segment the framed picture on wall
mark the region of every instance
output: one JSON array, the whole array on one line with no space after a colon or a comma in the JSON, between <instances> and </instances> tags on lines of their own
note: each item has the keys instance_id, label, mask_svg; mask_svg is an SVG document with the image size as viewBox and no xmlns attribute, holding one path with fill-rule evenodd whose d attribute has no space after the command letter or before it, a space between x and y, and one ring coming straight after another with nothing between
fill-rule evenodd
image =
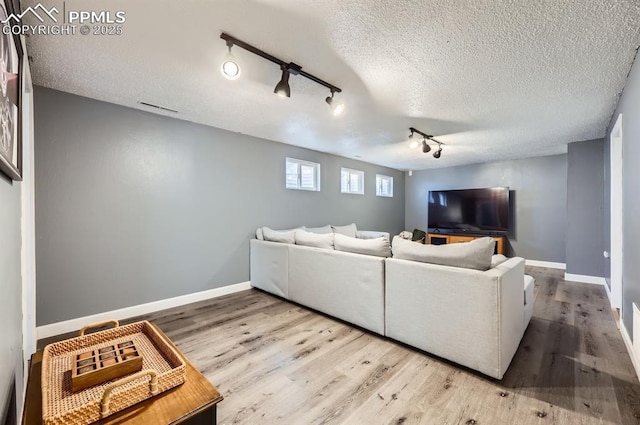
<instances>
[{"instance_id":1,"label":"framed picture on wall","mask_svg":"<svg viewBox=\"0 0 640 425\"><path fill-rule=\"evenodd\" d=\"M19 35L14 35L3 28L20 23L7 19L16 10L12 0L0 0L0 24L4 30L0 32L0 171L13 180L22 180L22 147L21 122L22 118L21 101L21 74L23 55L21 40Z\"/></svg>"}]
</instances>

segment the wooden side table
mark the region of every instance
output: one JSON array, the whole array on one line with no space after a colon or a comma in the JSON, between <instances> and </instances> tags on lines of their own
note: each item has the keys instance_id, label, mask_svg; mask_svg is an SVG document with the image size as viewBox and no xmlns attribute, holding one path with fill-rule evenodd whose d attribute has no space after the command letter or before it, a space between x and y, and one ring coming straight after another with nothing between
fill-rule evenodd
<instances>
[{"instance_id":1,"label":"wooden side table","mask_svg":"<svg viewBox=\"0 0 640 425\"><path fill-rule=\"evenodd\" d=\"M186 379L184 384L162 393L99 421L95 424L106 425L179 424L216 424L217 419L216 415L217 405L223 398L216 388L185 358L186 368ZM42 425L42 402L41 383L42 351L38 351L31 358L29 374L22 425ZM160 333L160 329L154 324Z\"/></svg>"}]
</instances>

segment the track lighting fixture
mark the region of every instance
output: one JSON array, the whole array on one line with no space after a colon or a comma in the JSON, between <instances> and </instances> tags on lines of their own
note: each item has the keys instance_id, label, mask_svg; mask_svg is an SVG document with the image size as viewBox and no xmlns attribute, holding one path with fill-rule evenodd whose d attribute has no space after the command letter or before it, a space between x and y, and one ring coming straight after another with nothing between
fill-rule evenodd
<instances>
[{"instance_id":1,"label":"track lighting fixture","mask_svg":"<svg viewBox=\"0 0 640 425\"><path fill-rule=\"evenodd\" d=\"M225 57L221 65L221 71L224 77L230 80L234 80L238 79L241 73L241 69L239 65L233 56L231 50L233 43L227 42L228 52Z\"/></svg>"},{"instance_id":2,"label":"track lighting fixture","mask_svg":"<svg viewBox=\"0 0 640 425\"><path fill-rule=\"evenodd\" d=\"M342 91L341 89L317 77L302 70L302 67L292 62L287 63L255 47L225 33L221 33L220 38L226 41L229 51L221 66L221 70L225 78L236 80L240 75L240 67L231 54L231 47L237 46L278 65L282 71L282 77L274 89L274 93L281 97L290 97L291 93L289 82L290 75L299 75L317 83L329 89L332 95L325 100L329 105L334 116L341 114L345 108L344 103L334 99L334 94Z\"/></svg>"},{"instance_id":3,"label":"track lighting fixture","mask_svg":"<svg viewBox=\"0 0 640 425\"><path fill-rule=\"evenodd\" d=\"M439 159L441 157L442 147L440 142L436 142L439 146L438 150L433 153L433 157L437 159Z\"/></svg>"},{"instance_id":4,"label":"track lighting fixture","mask_svg":"<svg viewBox=\"0 0 640 425\"><path fill-rule=\"evenodd\" d=\"M412 150L413 149L417 148L420 144L420 142L416 139L413 131L412 130L409 136L409 146Z\"/></svg>"},{"instance_id":5,"label":"track lighting fixture","mask_svg":"<svg viewBox=\"0 0 640 425\"><path fill-rule=\"evenodd\" d=\"M434 158L438 159L441 157L442 147L443 143L436 140L432 136L422 132L410 126L409 147L413 149L419 146L420 142L417 141L414 133L420 134L423 138L422 143L422 153L428 153L431 151L431 147L428 142L429 140L438 144L438 150L433 153Z\"/></svg>"},{"instance_id":6,"label":"track lighting fixture","mask_svg":"<svg viewBox=\"0 0 640 425\"><path fill-rule=\"evenodd\" d=\"M423 146L423 150L422 148L423 153L428 153L431 149L430 145L427 143L426 138L423 138L422 144Z\"/></svg>"},{"instance_id":7,"label":"track lighting fixture","mask_svg":"<svg viewBox=\"0 0 640 425\"><path fill-rule=\"evenodd\" d=\"M286 66L281 66L282 71L282 75L281 79L276 86L273 92L280 97L286 98L290 98L290 86L288 82L290 74Z\"/></svg>"},{"instance_id":8,"label":"track lighting fixture","mask_svg":"<svg viewBox=\"0 0 640 425\"><path fill-rule=\"evenodd\" d=\"M331 112L333 116L337 116L341 114L344 111L345 107L344 103L336 99L334 99L334 91L332 90L330 96L325 99L330 108Z\"/></svg>"}]
</instances>

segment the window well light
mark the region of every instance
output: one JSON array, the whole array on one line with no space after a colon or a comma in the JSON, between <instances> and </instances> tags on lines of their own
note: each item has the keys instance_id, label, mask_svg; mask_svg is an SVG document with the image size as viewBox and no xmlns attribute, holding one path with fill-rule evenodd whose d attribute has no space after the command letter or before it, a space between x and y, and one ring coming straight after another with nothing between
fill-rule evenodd
<instances>
[{"instance_id":1,"label":"window well light","mask_svg":"<svg viewBox=\"0 0 640 425\"><path fill-rule=\"evenodd\" d=\"M228 52L225 57L221 65L221 69L222 75L226 78L230 80L235 80L239 78L241 73L241 69L238 63L233 56L231 52L231 48L233 44L228 44Z\"/></svg>"}]
</instances>

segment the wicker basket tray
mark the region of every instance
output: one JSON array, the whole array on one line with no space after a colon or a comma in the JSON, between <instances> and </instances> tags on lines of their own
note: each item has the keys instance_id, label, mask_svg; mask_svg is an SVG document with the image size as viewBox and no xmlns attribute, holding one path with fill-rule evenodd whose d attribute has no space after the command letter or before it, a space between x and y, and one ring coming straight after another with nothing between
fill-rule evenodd
<instances>
[{"instance_id":1,"label":"wicker basket tray","mask_svg":"<svg viewBox=\"0 0 640 425\"><path fill-rule=\"evenodd\" d=\"M117 321L111 321L117 327L103 331L85 335L85 331L92 327L101 326L108 322L91 325L82 329L78 337L48 345L44 350L42 364L42 399L43 425L84 425L92 423L185 382L186 368L183 358L164 337L160 335L149 322L143 321L120 327ZM143 357L142 371L119 379L106 382L74 393L71 388L71 371L75 356L88 350L98 350L106 346L133 340Z\"/></svg>"}]
</instances>

